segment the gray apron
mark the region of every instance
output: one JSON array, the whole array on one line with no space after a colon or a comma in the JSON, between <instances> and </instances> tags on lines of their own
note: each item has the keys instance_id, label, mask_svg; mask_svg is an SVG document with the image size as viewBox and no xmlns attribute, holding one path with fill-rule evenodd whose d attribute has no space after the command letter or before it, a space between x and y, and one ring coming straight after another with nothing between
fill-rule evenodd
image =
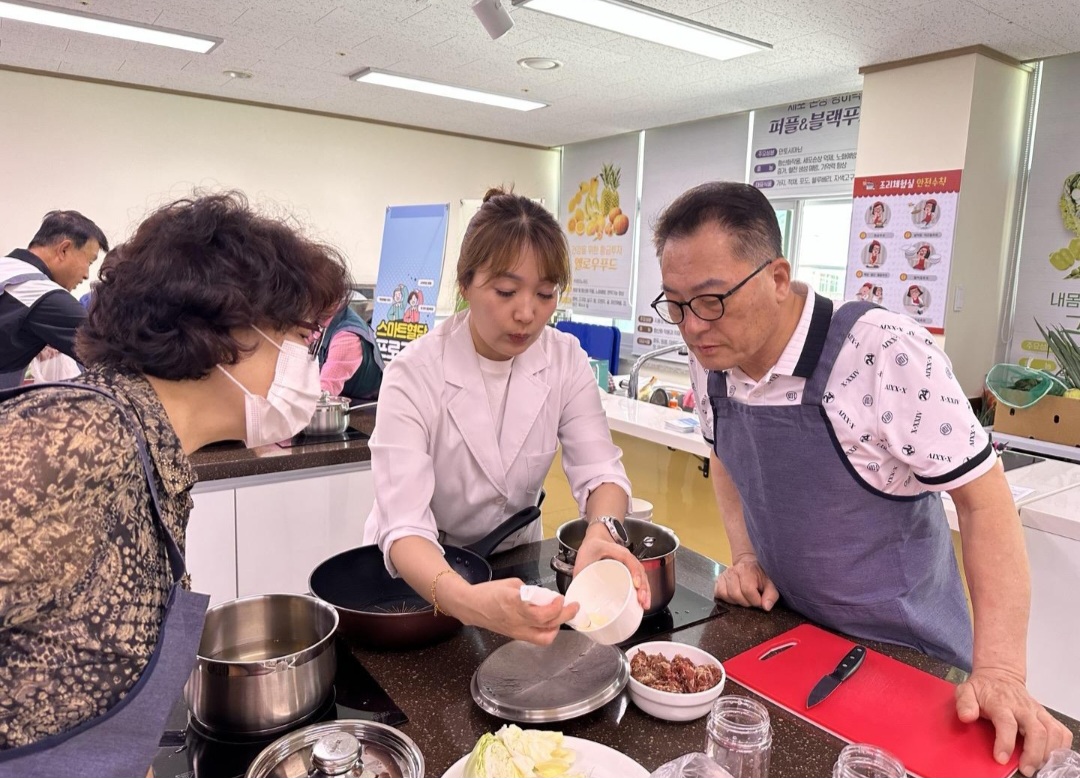
<instances>
[{"instance_id":1,"label":"gray apron","mask_svg":"<svg viewBox=\"0 0 1080 778\"><path fill-rule=\"evenodd\" d=\"M176 541L162 519L155 478L144 438L137 425L129 424L138 442L138 451L147 480L157 526L167 550L173 583L166 605L157 645L138 681L117 704L103 714L62 733L50 736L27 746L0 751L0 778L54 778L58 776L81 776L88 778L143 778L150 768L169 714L180 695L196 658L209 597L182 589L180 582L186 571L184 560ZM14 391L0 392L0 402L23 392L48 386L93 391L117 402L110 393L96 387L65 383L61 384L39 384Z\"/></svg>"},{"instance_id":2,"label":"gray apron","mask_svg":"<svg viewBox=\"0 0 1080 778\"><path fill-rule=\"evenodd\" d=\"M819 296L804 357L812 370L799 406L753 406L729 400L725 373L709 374L708 392L714 415L715 451L739 491L749 538L762 567L789 606L812 621L855 637L905 645L969 671L971 667L973 644L971 623L940 495L929 492L906 498L881 493L858 478L840 447L822 404L827 380L851 326L874 305L862 302L845 304L830 321L832 304Z\"/></svg>"}]
</instances>

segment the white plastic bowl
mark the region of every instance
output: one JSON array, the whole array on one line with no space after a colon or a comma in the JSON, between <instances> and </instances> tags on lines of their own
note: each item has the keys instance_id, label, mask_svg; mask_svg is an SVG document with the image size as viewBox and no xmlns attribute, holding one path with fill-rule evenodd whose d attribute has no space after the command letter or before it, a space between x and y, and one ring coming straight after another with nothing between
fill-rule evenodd
<instances>
[{"instance_id":1,"label":"white plastic bowl","mask_svg":"<svg viewBox=\"0 0 1080 778\"><path fill-rule=\"evenodd\" d=\"M621 562L610 559L603 559L589 565L574 577L567 589L565 599L566 603L577 602L580 606L579 612L568 624L598 643L608 645L619 643L633 635L640 625L643 615L643 609L639 602L630 572Z\"/></svg>"},{"instance_id":2,"label":"white plastic bowl","mask_svg":"<svg viewBox=\"0 0 1080 778\"><path fill-rule=\"evenodd\" d=\"M638 644L627 651L627 658L632 661L636 653L660 654L671 661L677 655L684 656L696 665L711 664L720 668L721 678L717 685L704 691L695 693L676 693L657 690L643 684L631 676L629 680L630 699L644 712L657 718L669 721L682 722L698 719L708 714L713 703L722 694L726 681L726 673L721 662L704 650L688 644L666 641L655 641Z\"/></svg>"}]
</instances>

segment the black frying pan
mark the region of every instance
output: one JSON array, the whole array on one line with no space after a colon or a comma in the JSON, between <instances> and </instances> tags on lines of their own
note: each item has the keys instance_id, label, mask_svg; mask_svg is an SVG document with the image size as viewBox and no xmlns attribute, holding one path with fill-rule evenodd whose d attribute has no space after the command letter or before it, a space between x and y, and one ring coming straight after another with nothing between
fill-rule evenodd
<instances>
[{"instance_id":1,"label":"black frying pan","mask_svg":"<svg viewBox=\"0 0 1080 778\"><path fill-rule=\"evenodd\" d=\"M402 579L392 578L385 568L384 557L378 546L368 545L343 552L322 562L310 575L309 588L312 594L334 606L340 615L338 633L350 642L375 648L397 649L419 647L448 637L462 626L458 620L442 613L433 616L433 607ZM486 559L503 540L537 520L540 515L539 507L531 506L513 515L480 540L464 548L443 545L445 557L451 568L472 585L492 580L492 570Z\"/></svg>"}]
</instances>

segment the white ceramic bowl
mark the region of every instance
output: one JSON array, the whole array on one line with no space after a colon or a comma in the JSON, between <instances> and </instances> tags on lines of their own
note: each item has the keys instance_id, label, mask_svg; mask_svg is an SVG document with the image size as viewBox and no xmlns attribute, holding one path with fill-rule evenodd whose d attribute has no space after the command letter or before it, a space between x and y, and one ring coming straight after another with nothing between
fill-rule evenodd
<instances>
[{"instance_id":1,"label":"white ceramic bowl","mask_svg":"<svg viewBox=\"0 0 1080 778\"><path fill-rule=\"evenodd\" d=\"M631 699L642 711L659 719L680 722L695 720L708 714L714 701L722 694L726 681L726 672L719 660L703 650L691 645L668 641L655 641L638 644L626 651L628 659L632 660L637 653L660 654L670 660L678 654L684 656L696 665L710 664L720 667L721 679L717 685L704 691L695 693L678 693L655 690L631 677L628 684Z\"/></svg>"},{"instance_id":2,"label":"white ceramic bowl","mask_svg":"<svg viewBox=\"0 0 1080 778\"><path fill-rule=\"evenodd\" d=\"M598 643L608 645L616 644L631 637L640 625L644 610L638 601L631 574L623 563L610 559L603 559L589 565L576 575L568 586L565 597L567 603L576 602L581 606L577 616L569 622L571 626Z\"/></svg>"}]
</instances>

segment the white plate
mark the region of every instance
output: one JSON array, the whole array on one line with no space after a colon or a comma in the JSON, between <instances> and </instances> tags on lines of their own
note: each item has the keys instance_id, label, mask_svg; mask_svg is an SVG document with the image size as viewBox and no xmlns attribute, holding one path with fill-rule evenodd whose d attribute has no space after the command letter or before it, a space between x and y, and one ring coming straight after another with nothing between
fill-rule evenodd
<instances>
[{"instance_id":1,"label":"white plate","mask_svg":"<svg viewBox=\"0 0 1080 778\"><path fill-rule=\"evenodd\" d=\"M575 750L576 758L571 768L574 773L581 773L592 778L648 778L650 773L638 763L621 753L597 742L566 736L563 741L565 747ZM464 769L469 753L453 764L441 778L464 778Z\"/></svg>"}]
</instances>

